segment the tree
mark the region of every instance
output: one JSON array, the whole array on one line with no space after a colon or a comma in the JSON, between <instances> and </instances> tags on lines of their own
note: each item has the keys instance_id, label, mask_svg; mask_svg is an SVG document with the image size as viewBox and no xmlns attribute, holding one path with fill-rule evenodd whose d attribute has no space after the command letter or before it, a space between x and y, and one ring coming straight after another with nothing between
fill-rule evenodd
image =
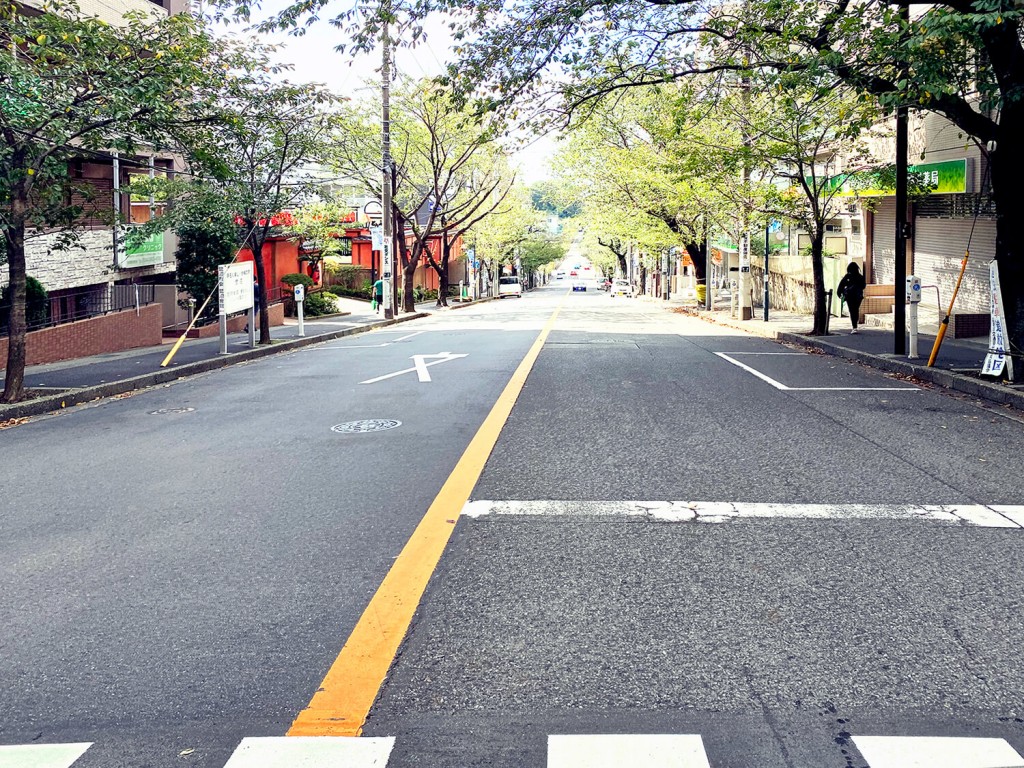
<instances>
[{"instance_id":1,"label":"tree","mask_svg":"<svg viewBox=\"0 0 1024 768\"><path fill-rule=\"evenodd\" d=\"M812 336L827 334L828 321L823 269L825 226L839 211L844 182L880 162L870 154L864 135L877 122L878 112L875 103L861 99L827 72L814 73L805 70L765 76L751 84L753 92L751 108L731 110L741 121L742 129L749 138L744 147L761 180L784 179L790 186L774 196L770 186L759 208L767 217L792 219L808 232L813 280L814 304Z\"/></svg>"},{"instance_id":2,"label":"tree","mask_svg":"<svg viewBox=\"0 0 1024 768\"><path fill-rule=\"evenodd\" d=\"M11 2L0 7L0 38L5 41L0 57L0 223L7 259L11 305L5 385L0 402L15 402L23 397L26 323L26 239L45 230L64 229L55 247L68 247L76 238L75 226L85 209L76 194L82 188L67 171L70 161L116 150L129 155L145 144L166 147L178 145L213 112L219 74L231 54L229 46L205 35L191 16L184 14L153 20L130 14L118 28L82 15L75 5L57 1L42 13L23 13Z\"/></svg>"},{"instance_id":3,"label":"tree","mask_svg":"<svg viewBox=\"0 0 1024 768\"><path fill-rule=\"evenodd\" d=\"M253 253L256 279L259 289L259 344L271 343L267 295L268 287L263 248L272 233L294 224L288 208L319 193L321 178L314 170L315 163L326 159L328 143L335 123L332 110L336 97L316 86L274 82L265 73L263 50L256 48L244 71L228 79L227 90L221 102L223 118L208 128L203 155L192 155L191 179L154 182L168 203L165 213L138 230L138 237L154 229L207 226L220 229L226 216L236 224L238 245Z\"/></svg>"},{"instance_id":4,"label":"tree","mask_svg":"<svg viewBox=\"0 0 1024 768\"><path fill-rule=\"evenodd\" d=\"M475 123L453 106L448 94L428 82L409 84L393 93L391 132L393 162L392 201L396 240L403 275L402 310L415 311L413 278L418 265L425 260L439 275L438 305L447 305L447 268L453 243L499 207L514 182L497 139L499 127L488 121ZM369 194L380 198L382 179L378 169L381 155L379 130L366 113L371 111L360 105L345 118L346 132L338 137L335 162L340 172L358 180ZM434 254L429 244L439 239L441 252Z\"/></svg>"},{"instance_id":5,"label":"tree","mask_svg":"<svg viewBox=\"0 0 1024 768\"><path fill-rule=\"evenodd\" d=\"M909 20L902 18L899 4L806 0L749 0L741 4L720 4L711 12L698 0L527 0L513 4L489 0L407 0L370 13L357 6L343 11L331 20L347 34L347 49L369 50L383 18L400 19L413 30L410 45L422 34L422 20L432 13L451 11L460 59L449 66L447 81L482 112L528 110L561 119L590 109L604 97L623 88L665 83L716 72L827 70L859 93L878 100L888 110L902 104L944 115L983 150L990 172L991 194L996 210L996 249L1013 354L1024 348L1024 232L1016 225L1017 185L1024 172L1024 61L1024 6L1002 0L941 0ZM270 23L285 26L319 16L331 0L297 0ZM249 0L222 0L245 13ZM707 51L710 40L716 42L714 56Z\"/></svg>"}]
</instances>

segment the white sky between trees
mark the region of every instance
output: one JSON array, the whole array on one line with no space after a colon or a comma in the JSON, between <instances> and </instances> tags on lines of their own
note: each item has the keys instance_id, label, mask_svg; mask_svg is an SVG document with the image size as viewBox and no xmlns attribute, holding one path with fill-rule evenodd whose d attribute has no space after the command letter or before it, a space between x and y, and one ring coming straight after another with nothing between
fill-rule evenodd
<instances>
[{"instance_id":1,"label":"white sky between trees","mask_svg":"<svg viewBox=\"0 0 1024 768\"><path fill-rule=\"evenodd\" d=\"M282 33L266 36L265 41L281 46L274 57L277 62L293 66L280 77L296 83L309 82L323 83L333 93L358 99L378 90L375 81L379 78L380 58L379 49L372 54L355 57L334 50L343 33L328 23L326 15L306 30L305 34L299 37ZM396 49L395 60L398 73L412 78L431 77L441 74L450 57L451 35L442 19L428 19L425 25L427 39L414 48L400 47ZM526 184L551 177L550 165L555 149L555 139L545 135L517 152L513 158L519 167L517 179ZM289 0L269 0L253 13L253 21L262 20L286 7Z\"/></svg>"}]
</instances>

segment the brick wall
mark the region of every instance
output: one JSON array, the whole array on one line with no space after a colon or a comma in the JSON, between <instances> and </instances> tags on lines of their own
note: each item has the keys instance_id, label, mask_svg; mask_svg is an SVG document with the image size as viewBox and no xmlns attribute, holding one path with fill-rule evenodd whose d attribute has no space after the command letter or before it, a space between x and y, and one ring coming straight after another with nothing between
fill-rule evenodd
<instances>
[{"instance_id":1,"label":"brick wall","mask_svg":"<svg viewBox=\"0 0 1024 768\"><path fill-rule=\"evenodd\" d=\"M147 346L159 345L161 341L162 306L158 304L152 304L141 308L139 315L132 309L27 333L26 346L26 365L35 365ZM7 339L3 337L0 341L0 366L7 360Z\"/></svg>"}]
</instances>

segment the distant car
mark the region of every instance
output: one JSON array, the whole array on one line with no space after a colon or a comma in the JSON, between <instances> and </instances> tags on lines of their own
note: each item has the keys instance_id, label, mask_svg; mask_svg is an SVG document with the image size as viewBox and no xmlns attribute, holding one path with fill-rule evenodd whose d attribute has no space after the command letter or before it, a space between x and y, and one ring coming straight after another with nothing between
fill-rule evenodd
<instances>
[{"instance_id":1,"label":"distant car","mask_svg":"<svg viewBox=\"0 0 1024 768\"><path fill-rule=\"evenodd\" d=\"M570 274L571 277L575 277L579 275L578 274L577 270L573 269L575 270L571 270L569 274Z\"/></svg>"},{"instance_id":2,"label":"distant car","mask_svg":"<svg viewBox=\"0 0 1024 768\"><path fill-rule=\"evenodd\" d=\"M583 280L578 280L574 282L572 290L574 291L580 291L585 292L587 289L586 284Z\"/></svg>"},{"instance_id":3,"label":"distant car","mask_svg":"<svg viewBox=\"0 0 1024 768\"><path fill-rule=\"evenodd\" d=\"M512 276L502 276L499 282L498 299L502 298L506 296L514 296L521 299L522 293L522 286L518 277Z\"/></svg>"},{"instance_id":4,"label":"distant car","mask_svg":"<svg viewBox=\"0 0 1024 768\"><path fill-rule=\"evenodd\" d=\"M598 278L598 286L601 290L605 291L609 291L612 285L612 282L609 278L605 277L603 278Z\"/></svg>"},{"instance_id":5,"label":"distant car","mask_svg":"<svg viewBox=\"0 0 1024 768\"><path fill-rule=\"evenodd\" d=\"M612 281L609 288L611 296L619 295L632 296L632 288L630 284L627 280L619 278Z\"/></svg>"},{"instance_id":6,"label":"distant car","mask_svg":"<svg viewBox=\"0 0 1024 768\"><path fill-rule=\"evenodd\" d=\"M558 280L564 279L566 274L564 270L560 270L555 273L555 279Z\"/></svg>"}]
</instances>

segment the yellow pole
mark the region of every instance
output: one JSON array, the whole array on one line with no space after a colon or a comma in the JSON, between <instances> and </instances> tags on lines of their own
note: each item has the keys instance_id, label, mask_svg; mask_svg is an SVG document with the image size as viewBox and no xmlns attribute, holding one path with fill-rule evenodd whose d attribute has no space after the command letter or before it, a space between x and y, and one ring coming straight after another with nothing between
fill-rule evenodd
<instances>
[{"instance_id":1,"label":"yellow pole","mask_svg":"<svg viewBox=\"0 0 1024 768\"><path fill-rule=\"evenodd\" d=\"M960 272L950 301L948 311L940 324L936 338L927 365L929 367L933 367L942 342L946 333L953 308L966 268L969 257L969 250L966 250L964 258L962 259Z\"/></svg>"},{"instance_id":2,"label":"yellow pole","mask_svg":"<svg viewBox=\"0 0 1024 768\"><path fill-rule=\"evenodd\" d=\"M212 298L219 288L219 279L218 284L208 296L199 309L194 315L192 320L182 335L174 345L160 365L160 367L167 367L184 342L188 333L192 328ZM251 229L242 244L237 249L230 263L232 264L236 261L242 250L246 248L250 237L253 234ZM255 269L255 260L254 262L254 271Z\"/></svg>"},{"instance_id":3,"label":"yellow pole","mask_svg":"<svg viewBox=\"0 0 1024 768\"><path fill-rule=\"evenodd\" d=\"M173 346L159 367L167 367L186 339L187 333L191 330L195 323L207 306L218 288L216 286L214 291L208 296L194 316L182 335Z\"/></svg>"}]
</instances>

